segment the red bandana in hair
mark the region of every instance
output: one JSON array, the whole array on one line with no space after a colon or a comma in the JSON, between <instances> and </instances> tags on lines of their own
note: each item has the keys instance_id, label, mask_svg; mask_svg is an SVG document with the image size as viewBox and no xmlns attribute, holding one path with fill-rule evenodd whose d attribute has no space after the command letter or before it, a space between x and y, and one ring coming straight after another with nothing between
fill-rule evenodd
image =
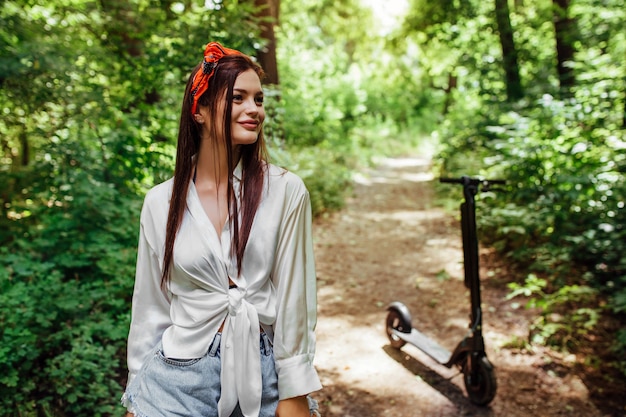
<instances>
[{"instance_id":1,"label":"red bandana in hair","mask_svg":"<svg viewBox=\"0 0 626 417\"><path fill-rule=\"evenodd\" d=\"M196 113L198 100L208 88L208 84L210 79L213 75L218 62L223 56L230 55L241 55L241 52L233 49L226 48L216 42L211 42L205 47L204 58L202 65L202 69L195 74L192 84L191 95L193 99L193 102L191 110L192 115Z\"/></svg>"}]
</instances>

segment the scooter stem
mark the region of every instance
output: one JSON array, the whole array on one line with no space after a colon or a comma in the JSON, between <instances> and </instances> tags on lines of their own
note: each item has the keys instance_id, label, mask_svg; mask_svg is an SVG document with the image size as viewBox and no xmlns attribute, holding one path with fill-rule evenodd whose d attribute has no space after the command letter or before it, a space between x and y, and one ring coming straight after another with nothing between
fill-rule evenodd
<instances>
[{"instance_id":1,"label":"scooter stem","mask_svg":"<svg viewBox=\"0 0 626 417\"><path fill-rule=\"evenodd\" d=\"M479 270L479 257L476 221L475 196L478 191L478 185L467 176L462 177L464 193L464 201L461 205L461 221L464 258L465 286L470 290L471 306L471 316L470 325L474 336L478 335L482 335L482 325L481 302Z\"/></svg>"}]
</instances>

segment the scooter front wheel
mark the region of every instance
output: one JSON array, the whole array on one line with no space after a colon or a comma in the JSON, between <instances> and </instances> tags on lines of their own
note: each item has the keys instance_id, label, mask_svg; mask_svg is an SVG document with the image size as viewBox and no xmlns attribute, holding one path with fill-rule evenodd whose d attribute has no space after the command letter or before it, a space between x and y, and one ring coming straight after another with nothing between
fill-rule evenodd
<instances>
[{"instance_id":1,"label":"scooter front wheel","mask_svg":"<svg viewBox=\"0 0 626 417\"><path fill-rule=\"evenodd\" d=\"M469 357L463 370L465 387L470 401L478 405L484 406L491 402L495 396L497 388L497 383L494 368L486 356L480 356L473 365L475 368L473 373L470 368Z\"/></svg>"},{"instance_id":2,"label":"scooter front wheel","mask_svg":"<svg viewBox=\"0 0 626 417\"><path fill-rule=\"evenodd\" d=\"M399 302L394 302L387 307L388 313L386 320L386 333L393 348L400 349L406 344L406 341L397 336L394 332L394 330L404 333L411 333L412 326L411 317L407 307L403 304Z\"/></svg>"}]
</instances>

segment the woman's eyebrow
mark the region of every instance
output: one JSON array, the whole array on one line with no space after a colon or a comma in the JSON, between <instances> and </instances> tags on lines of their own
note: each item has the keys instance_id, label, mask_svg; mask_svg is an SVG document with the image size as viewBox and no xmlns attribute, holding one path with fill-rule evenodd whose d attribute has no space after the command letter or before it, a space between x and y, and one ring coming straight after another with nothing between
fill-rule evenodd
<instances>
[{"instance_id":1,"label":"woman's eyebrow","mask_svg":"<svg viewBox=\"0 0 626 417\"><path fill-rule=\"evenodd\" d=\"M234 91L242 93L249 93L248 90L247 90L243 88L233 88L233 92ZM263 90L259 90L254 94L257 95L262 95L264 94Z\"/></svg>"}]
</instances>

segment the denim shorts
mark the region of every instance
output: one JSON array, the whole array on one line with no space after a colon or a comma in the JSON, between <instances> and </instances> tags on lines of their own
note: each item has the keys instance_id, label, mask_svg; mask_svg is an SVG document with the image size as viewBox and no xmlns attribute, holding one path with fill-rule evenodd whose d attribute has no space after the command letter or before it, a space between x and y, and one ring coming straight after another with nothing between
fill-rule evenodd
<instances>
[{"instance_id":1,"label":"denim shorts","mask_svg":"<svg viewBox=\"0 0 626 417\"><path fill-rule=\"evenodd\" d=\"M221 333L217 333L207 353L201 358L180 360L165 357L160 345L144 365L137 376L127 388L126 396L132 407L136 417L217 417L221 388L220 380L221 366L220 349ZM260 340L262 383L262 397L259 417L274 417L278 401L278 383L272 347L268 337L265 333L261 333ZM318 415L316 401L308 398L312 416ZM244 417L238 404L230 417Z\"/></svg>"}]
</instances>

